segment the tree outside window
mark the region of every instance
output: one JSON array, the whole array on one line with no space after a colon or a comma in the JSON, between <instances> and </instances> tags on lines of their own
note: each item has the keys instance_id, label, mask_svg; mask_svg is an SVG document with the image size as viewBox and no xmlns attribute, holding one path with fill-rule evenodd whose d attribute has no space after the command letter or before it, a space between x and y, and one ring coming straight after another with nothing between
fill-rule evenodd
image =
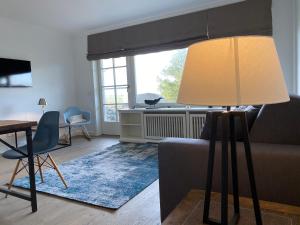
<instances>
[{"instance_id":1,"label":"tree outside window","mask_svg":"<svg viewBox=\"0 0 300 225\"><path fill-rule=\"evenodd\" d=\"M148 54L135 56L134 59L135 59L136 91L136 103L143 103L145 99L153 99L161 96L164 98L160 103L176 103L178 93L182 75L185 59L187 53L187 49L181 49L177 50L174 50Z\"/></svg>"}]
</instances>

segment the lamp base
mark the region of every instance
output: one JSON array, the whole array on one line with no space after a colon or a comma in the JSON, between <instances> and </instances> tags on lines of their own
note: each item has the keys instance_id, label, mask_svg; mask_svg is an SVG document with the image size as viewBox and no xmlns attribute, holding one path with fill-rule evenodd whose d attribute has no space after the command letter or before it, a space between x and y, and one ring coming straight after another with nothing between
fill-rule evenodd
<instances>
[{"instance_id":1,"label":"lamp base","mask_svg":"<svg viewBox=\"0 0 300 225\"><path fill-rule=\"evenodd\" d=\"M237 158L236 144L235 127L235 118L240 119L243 133L243 140L247 164L250 186L257 225L262 225L261 215L259 201L257 195L254 172L252 160L251 149L249 138L248 126L246 118L246 113L241 111L226 111L222 112L210 112L211 120L211 128L209 150L209 154L207 176L206 188L204 205L203 220L203 224L219 225L232 225L237 224L240 216L238 181ZM221 182L222 186L221 197L221 221L219 222L209 218L209 210L211 195L214 161L216 138L218 118L221 118L222 130L222 175ZM231 147L231 157L232 179L233 187L234 209L234 215L230 222L228 222L228 144L229 140Z\"/></svg>"}]
</instances>

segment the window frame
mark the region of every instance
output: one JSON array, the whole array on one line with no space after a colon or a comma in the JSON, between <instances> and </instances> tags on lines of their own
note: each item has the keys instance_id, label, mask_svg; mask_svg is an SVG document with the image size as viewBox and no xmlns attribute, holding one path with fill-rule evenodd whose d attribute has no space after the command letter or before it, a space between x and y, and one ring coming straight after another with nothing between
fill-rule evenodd
<instances>
[{"instance_id":1,"label":"window frame","mask_svg":"<svg viewBox=\"0 0 300 225\"><path fill-rule=\"evenodd\" d=\"M98 60L99 81L100 85L100 103L102 115L103 119L102 117L103 122L108 123L119 123L120 117L119 119L118 110L119 110L118 106L128 106L129 108L129 94L128 97L128 102L126 103L118 103L117 96L117 89L121 89L123 88L128 90L129 86L128 75L128 64L127 57L125 57L126 61L126 65L122 66L115 66L115 61L113 57L112 60L112 66L110 67L103 67L103 62L102 60ZM116 84L116 74L115 70L118 68L126 68L127 72L127 84ZM105 115L104 110L105 106L115 106L116 115L116 120L114 121L106 121L105 119ZM104 85L104 75L103 70L107 70L105 69L112 69L113 73L113 77L114 83L113 85ZM104 95L105 97L104 91L110 88L114 90L114 103L105 103L104 100Z\"/></svg>"}]
</instances>

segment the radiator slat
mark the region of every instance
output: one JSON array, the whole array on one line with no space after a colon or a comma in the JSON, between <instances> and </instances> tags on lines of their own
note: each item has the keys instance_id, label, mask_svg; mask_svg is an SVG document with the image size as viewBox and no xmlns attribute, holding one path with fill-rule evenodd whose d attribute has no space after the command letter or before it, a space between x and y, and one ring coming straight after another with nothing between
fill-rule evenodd
<instances>
[{"instance_id":1,"label":"radiator slat","mask_svg":"<svg viewBox=\"0 0 300 225\"><path fill-rule=\"evenodd\" d=\"M205 122L206 116L205 114L193 114L191 115L190 116L190 137L192 138L199 139L201 135Z\"/></svg>"}]
</instances>

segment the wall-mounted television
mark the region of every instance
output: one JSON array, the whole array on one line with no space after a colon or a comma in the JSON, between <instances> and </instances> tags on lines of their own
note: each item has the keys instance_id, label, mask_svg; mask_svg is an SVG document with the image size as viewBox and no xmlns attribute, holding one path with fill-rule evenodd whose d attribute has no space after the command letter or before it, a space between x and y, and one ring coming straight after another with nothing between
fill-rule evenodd
<instances>
[{"instance_id":1,"label":"wall-mounted television","mask_svg":"<svg viewBox=\"0 0 300 225\"><path fill-rule=\"evenodd\" d=\"M0 58L0 87L31 87L32 85L31 65L30 61L11 59L4 58Z\"/></svg>"}]
</instances>

